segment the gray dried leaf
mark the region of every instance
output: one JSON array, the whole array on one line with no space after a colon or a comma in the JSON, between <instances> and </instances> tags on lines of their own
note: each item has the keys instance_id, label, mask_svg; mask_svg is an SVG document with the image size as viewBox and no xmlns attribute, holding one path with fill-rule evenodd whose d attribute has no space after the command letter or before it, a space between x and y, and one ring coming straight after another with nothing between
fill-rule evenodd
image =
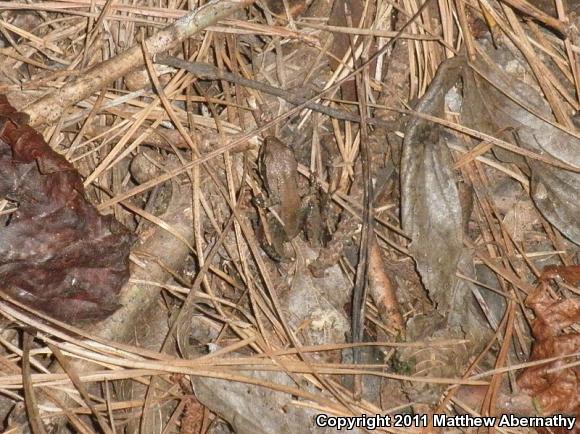
<instances>
[{"instance_id":1,"label":"gray dried leaf","mask_svg":"<svg viewBox=\"0 0 580 434\"><path fill-rule=\"evenodd\" d=\"M456 176L450 151L445 142L441 126L419 117L411 117L404 139L401 167L402 224L404 229L411 237L409 249L415 260L424 285L442 313L446 314L451 307L451 288L455 287L457 265L461 256L463 247L463 231L462 210ZM443 116L445 95L458 79L460 70L452 62L440 68L428 91L420 101L416 111L439 117Z\"/></svg>"},{"instance_id":2,"label":"gray dried leaf","mask_svg":"<svg viewBox=\"0 0 580 434\"><path fill-rule=\"evenodd\" d=\"M477 59L473 69L465 68L464 83L464 101L462 113L462 120L467 126L495 136L502 131L511 133L503 135L505 139L526 149L554 159L571 166L580 167L580 139L553 125L554 118L547 103L537 90L516 78L505 73L493 62ZM531 184L532 198L538 209L548 221L573 242L580 246L580 174L531 159L512 158L507 160L518 162L524 171L531 171ZM506 160L506 153L496 153L498 158Z\"/></svg>"}]
</instances>

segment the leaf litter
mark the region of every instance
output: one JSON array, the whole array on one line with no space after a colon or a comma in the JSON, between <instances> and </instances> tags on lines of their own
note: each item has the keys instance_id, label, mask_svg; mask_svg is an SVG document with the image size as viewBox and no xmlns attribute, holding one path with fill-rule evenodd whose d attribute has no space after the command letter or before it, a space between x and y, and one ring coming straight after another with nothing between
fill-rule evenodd
<instances>
[{"instance_id":1,"label":"leaf litter","mask_svg":"<svg viewBox=\"0 0 580 434\"><path fill-rule=\"evenodd\" d=\"M428 4L421 11L415 1L389 2L298 1L249 3L219 0L221 15L214 15L211 2L195 19L171 24L187 10L173 3L69 2L0 5L2 36L0 86L0 128L1 210L0 247L4 357L2 409L7 429L46 424L59 431L67 424L88 433L90 418L103 430L190 432L289 432L300 426L306 432L323 432L312 423L315 412L344 416L382 413L515 414L528 415L578 414L578 279L580 156L574 116L578 109L577 37L565 19L577 25L577 6L550 8L542 2L481 2L466 11L463 4ZM290 264L272 261L255 235L268 215L253 202L265 189L257 169L257 150L267 135L276 135L297 156L300 196L320 199L318 217L331 237L323 247L310 244L303 233L290 241L296 254ZM351 346L352 293L362 249L369 255L364 341L357 365ZM362 151L367 152L375 194L363 203ZM372 207L373 237L360 237L365 206ZM352 71L369 59L358 85ZM43 409L50 405L65 410L52 419ZM25 347L17 353L18 337L32 335ZM114 57L131 46L131 56ZM28 412L13 404L24 399ZM43 314L40 322L28 307Z\"/></svg>"}]
</instances>

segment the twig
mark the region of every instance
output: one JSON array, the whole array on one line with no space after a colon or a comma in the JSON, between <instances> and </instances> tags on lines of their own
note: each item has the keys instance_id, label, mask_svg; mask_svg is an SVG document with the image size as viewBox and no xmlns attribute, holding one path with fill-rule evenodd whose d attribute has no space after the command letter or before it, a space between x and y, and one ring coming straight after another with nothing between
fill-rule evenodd
<instances>
[{"instance_id":1,"label":"twig","mask_svg":"<svg viewBox=\"0 0 580 434\"><path fill-rule=\"evenodd\" d=\"M566 23L545 13L529 2L520 0L502 0L502 2L507 4L510 6L542 23L556 31L562 36L562 39L567 39L569 32Z\"/></svg>"},{"instance_id":2,"label":"twig","mask_svg":"<svg viewBox=\"0 0 580 434\"><path fill-rule=\"evenodd\" d=\"M254 80L248 79L235 74L219 70L217 67L206 63L194 62L189 62L172 56L162 55L157 55L155 59L156 63L186 70L204 80L223 80L254 89L267 94L279 97L292 104L297 105L305 104L305 107L320 113L339 119L358 123L362 122L360 116L343 110L325 106L310 100L310 99L293 94L283 89ZM368 118L366 123L378 126L392 128L393 123L377 118Z\"/></svg>"},{"instance_id":3,"label":"twig","mask_svg":"<svg viewBox=\"0 0 580 434\"><path fill-rule=\"evenodd\" d=\"M33 127L53 122L59 118L67 108L80 101L135 69L143 64L143 59L140 44L136 44L128 50L97 65L73 82L40 99L23 111L31 118L29 124ZM186 15L149 38L145 41L148 51L153 55L167 50L176 44L231 14L235 11L253 3L253 0L214 0Z\"/></svg>"},{"instance_id":4,"label":"twig","mask_svg":"<svg viewBox=\"0 0 580 434\"><path fill-rule=\"evenodd\" d=\"M46 431L42 422L38 409L38 404L31 377L30 352L32 345L33 337L28 331L24 331L22 349L22 384L23 384L26 409L29 417L30 428L34 434L46 434Z\"/></svg>"}]
</instances>

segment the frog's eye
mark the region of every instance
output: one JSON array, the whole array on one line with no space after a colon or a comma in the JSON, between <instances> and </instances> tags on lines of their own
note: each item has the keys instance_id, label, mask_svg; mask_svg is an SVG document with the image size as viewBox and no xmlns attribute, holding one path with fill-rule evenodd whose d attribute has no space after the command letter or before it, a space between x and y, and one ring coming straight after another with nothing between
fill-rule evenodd
<instances>
[{"instance_id":1,"label":"frog's eye","mask_svg":"<svg viewBox=\"0 0 580 434\"><path fill-rule=\"evenodd\" d=\"M257 207L262 208L266 208L266 202L264 197L262 196L254 196L252 199L252 203Z\"/></svg>"}]
</instances>

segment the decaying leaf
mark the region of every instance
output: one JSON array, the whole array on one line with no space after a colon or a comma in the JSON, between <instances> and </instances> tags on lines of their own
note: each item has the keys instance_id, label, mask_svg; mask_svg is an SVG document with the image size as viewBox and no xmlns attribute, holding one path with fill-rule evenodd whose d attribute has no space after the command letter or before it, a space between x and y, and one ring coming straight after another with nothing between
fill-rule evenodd
<instances>
[{"instance_id":1,"label":"decaying leaf","mask_svg":"<svg viewBox=\"0 0 580 434\"><path fill-rule=\"evenodd\" d=\"M540 412L545 415L560 414L573 414L580 418L580 368L575 363L570 366L564 366L576 359L564 357L569 354L574 354L580 352L580 334L567 328L580 321L580 302L576 299L555 300L549 295L545 283L541 282L536 291L527 297L526 304L534 310L536 317L532 329L536 341L533 348L530 360L537 361L556 357L560 357L558 360L525 369L518 379L518 383L522 390L533 397Z\"/></svg>"},{"instance_id":2,"label":"decaying leaf","mask_svg":"<svg viewBox=\"0 0 580 434\"><path fill-rule=\"evenodd\" d=\"M116 296L129 275L128 258L133 236L111 216L103 216L86 200L80 175L65 159L50 149L40 134L27 125L26 116L15 111L4 95L0 95L0 196L15 202L19 206L0 227L0 275L1 289L11 296L56 318L71 321L105 318L117 308Z\"/></svg>"}]
</instances>

